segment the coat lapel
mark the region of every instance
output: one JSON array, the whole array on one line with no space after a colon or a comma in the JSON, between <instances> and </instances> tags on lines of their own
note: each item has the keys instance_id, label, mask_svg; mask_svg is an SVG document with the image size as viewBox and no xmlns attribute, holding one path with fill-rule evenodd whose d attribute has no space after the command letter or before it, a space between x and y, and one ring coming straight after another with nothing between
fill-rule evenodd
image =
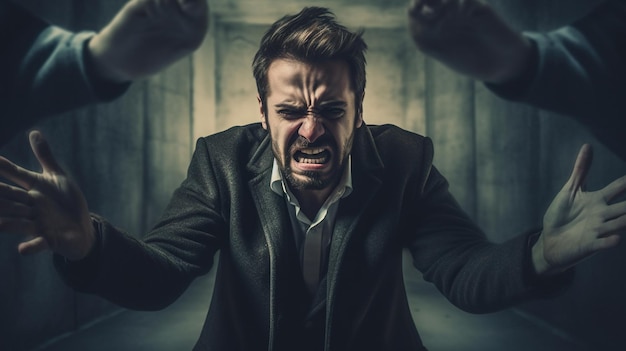
<instances>
[{"instance_id":1,"label":"coat lapel","mask_svg":"<svg viewBox=\"0 0 626 351\"><path fill-rule=\"evenodd\" d=\"M281 250L281 240L285 235L285 228L289 228L287 220L287 212L282 198L270 190L269 187L271 176L271 167L273 159L270 144L270 140L267 135L262 141L257 150L248 163L247 168L251 172L252 176L248 184L258 213L265 237L267 250L269 257L270 271L269 284L269 321L270 325L269 336L269 344L273 345L276 337L275 333L277 329L277 301L276 297L277 271L283 250Z\"/></svg>"},{"instance_id":2,"label":"coat lapel","mask_svg":"<svg viewBox=\"0 0 626 351\"><path fill-rule=\"evenodd\" d=\"M379 190L382 183L381 176L384 165L379 155L371 133L367 127L363 126L356 131L352 152L353 166L352 172L353 182L353 193L341 201L337 215L329 257L329 262L326 282L327 286L326 323L326 343L330 342L337 283L342 264L342 260L353 236L362 234L356 233L355 229L372 200Z\"/></svg>"},{"instance_id":3,"label":"coat lapel","mask_svg":"<svg viewBox=\"0 0 626 351\"><path fill-rule=\"evenodd\" d=\"M284 198L273 192L270 188L270 184L273 159L269 137L266 137L262 142L248 164L248 169L252 175L249 186L264 233L269 257L270 270L269 289L270 332L269 339L270 345L277 345L293 337L293 330L298 326L294 321L301 321L310 301L301 301L309 299L306 290L301 274L300 265L286 203Z\"/></svg>"}]
</instances>

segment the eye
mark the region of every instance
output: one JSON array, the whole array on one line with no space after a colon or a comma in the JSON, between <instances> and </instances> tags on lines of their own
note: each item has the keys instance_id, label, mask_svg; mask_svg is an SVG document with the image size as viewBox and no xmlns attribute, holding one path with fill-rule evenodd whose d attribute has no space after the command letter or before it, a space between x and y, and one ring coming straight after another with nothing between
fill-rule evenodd
<instances>
[{"instance_id":1,"label":"eye","mask_svg":"<svg viewBox=\"0 0 626 351\"><path fill-rule=\"evenodd\" d=\"M341 108L329 108L321 111L321 115L322 114L324 118L331 120L342 118L345 114L345 110Z\"/></svg>"},{"instance_id":2,"label":"eye","mask_svg":"<svg viewBox=\"0 0 626 351\"><path fill-rule=\"evenodd\" d=\"M276 113L285 119L296 119L307 113L297 109L288 109L284 108L276 111Z\"/></svg>"}]
</instances>

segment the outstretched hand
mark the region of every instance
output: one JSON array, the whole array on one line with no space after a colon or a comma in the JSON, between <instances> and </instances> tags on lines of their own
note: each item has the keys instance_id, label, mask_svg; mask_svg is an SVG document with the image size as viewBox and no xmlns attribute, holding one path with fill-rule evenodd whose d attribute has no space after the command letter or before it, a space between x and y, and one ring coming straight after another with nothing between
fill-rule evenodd
<instances>
[{"instance_id":1,"label":"outstretched hand","mask_svg":"<svg viewBox=\"0 0 626 351\"><path fill-rule=\"evenodd\" d=\"M100 32L91 39L88 48L98 72L106 79L113 81L120 82L135 80L146 77L159 71L192 52L200 46L207 31L209 13L207 0L130 0L118 13L112 21Z\"/></svg>"},{"instance_id":2,"label":"outstretched hand","mask_svg":"<svg viewBox=\"0 0 626 351\"><path fill-rule=\"evenodd\" d=\"M0 175L16 184L15 186L0 182L0 231L25 235L31 239L18 245L18 249L21 254L33 254L49 249L71 260L83 259L91 250L95 242L95 236L85 199L77 185L67 177L54 158L47 142L39 131L32 131L29 136L31 147L43 169L42 173L33 172L16 165L4 157L0 157Z\"/></svg>"},{"instance_id":3,"label":"outstretched hand","mask_svg":"<svg viewBox=\"0 0 626 351\"><path fill-rule=\"evenodd\" d=\"M530 42L519 33L512 29L488 4L481 0L413 0L408 10L410 34L421 51L461 74L467 75L475 79L493 83L503 83L517 78L524 70L529 63L532 52Z\"/></svg>"},{"instance_id":4,"label":"outstretched hand","mask_svg":"<svg viewBox=\"0 0 626 351\"><path fill-rule=\"evenodd\" d=\"M543 231L532 250L533 263L537 274L548 274L561 272L597 252L601 250L613 247L619 243L620 235L626 231L626 202L611 203L615 198L626 191L626 176L617 179L604 188L594 192L584 192L585 179L592 163L592 151L590 146L586 144L580 150L571 176L552 202L544 216L543 225Z\"/></svg>"}]
</instances>

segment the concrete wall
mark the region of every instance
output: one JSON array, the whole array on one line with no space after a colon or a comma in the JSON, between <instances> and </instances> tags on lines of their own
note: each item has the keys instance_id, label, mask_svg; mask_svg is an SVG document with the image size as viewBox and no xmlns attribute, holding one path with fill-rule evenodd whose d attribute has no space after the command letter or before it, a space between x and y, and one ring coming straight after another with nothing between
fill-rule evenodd
<instances>
[{"instance_id":1,"label":"concrete wall","mask_svg":"<svg viewBox=\"0 0 626 351\"><path fill-rule=\"evenodd\" d=\"M37 126L49 140L59 161L82 187L91 211L105 216L118 226L139 237L155 222L174 189L184 178L192 150L191 85L191 58L187 58L151 79L134 84L124 96L113 103L87 107L43 122ZM27 350L49 339L74 330L100 317L115 312L118 308L97 297L76 293L63 284L52 267L50 254L22 257L16 251L20 238L2 233L0 242L0 351ZM52 22L71 29L82 30L97 30L110 20L123 4L124 0L70 1L23 0L19 2ZM40 170L31 154L26 133L22 133L0 150L2 155L32 169Z\"/></svg>"},{"instance_id":2,"label":"concrete wall","mask_svg":"<svg viewBox=\"0 0 626 351\"><path fill-rule=\"evenodd\" d=\"M566 293L554 300L540 301L527 306L527 311L577 337L588 341L594 350L626 350L626 335L623 330L626 325L626 281L623 279L626 265L626 246L622 244L618 247L592 257L578 266L573 286ZM577 151L582 143L589 142L594 146L594 162L588 178L588 190L597 190L626 173L626 163L611 153L582 127L566 117L543 111L537 111L540 121L538 138L540 147L539 160L533 164L538 170L540 181L537 188L540 211L545 209L551 198L567 179ZM553 0L536 2L535 25L541 30L553 28L567 22L585 12L600 0L576 1Z\"/></svg>"},{"instance_id":3,"label":"concrete wall","mask_svg":"<svg viewBox=\"0 0 626 351\"><path fill-rule=\"evenodd\" d=\"M452 190L493 241L502 241L534 227L539 229L543 214L554 196L569 177L577 153L582 143L591 143L595 149L594 162L588 182L588 190L597 190L626 173L626 163L615 156L579 125L566 117L501 100L489 92L482 84L470 82L427 59L427 80L426 133L435 140L435 163L453 184ZM622 331L626 321L626 284L623 277L626 260L624 253L626 249L623 245L591 258L579 265L573 285L562 295L555 298L525 304L518 309L520 313L559 334L586 343L593 350L623 350L626 346L626 337ZM567 23L583 14L598 1L499 1L489 1L511 23L523 30L549 30ZM463 186L455 187L457 181Z\"/></svg>"},{"instance_id":4,"label":"concrete wall","mask_svg":"<svg viewBox=\"0 0 626 351\"><path fill-rule=\"evenodd\" d=\"M332 8L342 22L353 28L364 26L368 46L368 83L364 105L364 120L370 124L392 123L431 137L435 145L435 164L451 182L451 189L465 209L482 225L492 240L501 241L538 226L550 201L568 177L579 146L586 141L594 144L596 154L588 189L595 190L626 172L626 164L607 151L582 128L565 117L500 100L479 84L456 74L417 53L406 31L405 1L342 1L315 2ZM152 79L134 84L126 95L112 104L85 108L43 123L40 127L49 138L59 159L82 185L91 209L138 236L154 222L172 191L183 178L195 138L237 125L259 121L255 87L250 67L253 54L266 26L284 13L299 11L306 1L265 1L211 0L212 16L210 33L197 53ZM17 237L1 236L0 249L0 350L24 350L117 309L98 298L75 293L63 286L52 269L49 255L24 258L16 254ZM573 286L563 296L520 306L521 313L564 335L597 345L596 350L624 350L626 339L622 330L626 322L626 282L623 278L626 257L623 246L587 260L579 266ZM593 0L491 1L519 29L549 29L573 19L598 1ZM30 6L50 19L73 28L100 28L124 1L24 0ZM32 168L36 168L24 135L20 135L0 153Z\"/></svg>"}]
</instances>

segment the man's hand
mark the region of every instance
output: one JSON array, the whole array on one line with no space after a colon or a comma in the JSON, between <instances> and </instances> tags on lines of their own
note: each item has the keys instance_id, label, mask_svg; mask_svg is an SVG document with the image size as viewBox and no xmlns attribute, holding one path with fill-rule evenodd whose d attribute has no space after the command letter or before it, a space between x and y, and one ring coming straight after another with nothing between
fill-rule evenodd
<instances>
[{"instance_id":1,"label":"man's hand","mask_svg":"<svg viewBox=\"0 0 626 351\"><path fill-rule=\"evenodd\" d=\"M530 61L532 52L530 42L519 33L512 29L488 4L480 0L413 0L408 10L410 32L418 48L423 52L441 62L453 70L479 80L494 83L502 83L516 79L523 72Z\"/></svg>"},{"instance_id":2,"label":"man's hand","mask_svg":"<svg viewBox=\"0 0 626 351\"><path fill-rule=\"evenodd\" d=\"M601 250L616 246L620 240L620 236L626 229L626 202L611 203L614 198L626 191L626 176L619 178L601 190L593 192L587 192L583 190L586 176L591 165L592 157L592 151L590 145L583 145L579 153L572 173L569 179L550 205L544 216L543 231L537 242L532 249L532 258L535 269L538 274L548 274L561 272L593 254Z\"/></svg>"},{"instance_id":3,"label":"man's hand","mask_svg":"<svg viewBox=\"0 0 626 351\"><path fill-rule=\"evenodd\" d=\"M47 142L38 131L32 131L29 136L31 147L43 169L43 173L32 172L16 165L5 158L0 156L0 175L18 185L14 186L0 182L0 231L20 234L33 238L17 246L20 254L33 254L49 249L71 260L83 259L91 250L95 242L95 235L85 200L77 185L67 177L54 158Z\"/></svg>"},{"instance_id":4,"label":"man's hand","mask_svg":"<svg viewBox=\"0 0 626 351\"><path fill-rule=\"evenodd\" d=\"M89 43L88 48L99 74L104 78L116 82L122 82L140 79L155 73L197 49L202 42L208 27L208 7L207 0L130 0L118 13L115 17L103 30L93 37Z\"/></svg>"}]
</instances>

